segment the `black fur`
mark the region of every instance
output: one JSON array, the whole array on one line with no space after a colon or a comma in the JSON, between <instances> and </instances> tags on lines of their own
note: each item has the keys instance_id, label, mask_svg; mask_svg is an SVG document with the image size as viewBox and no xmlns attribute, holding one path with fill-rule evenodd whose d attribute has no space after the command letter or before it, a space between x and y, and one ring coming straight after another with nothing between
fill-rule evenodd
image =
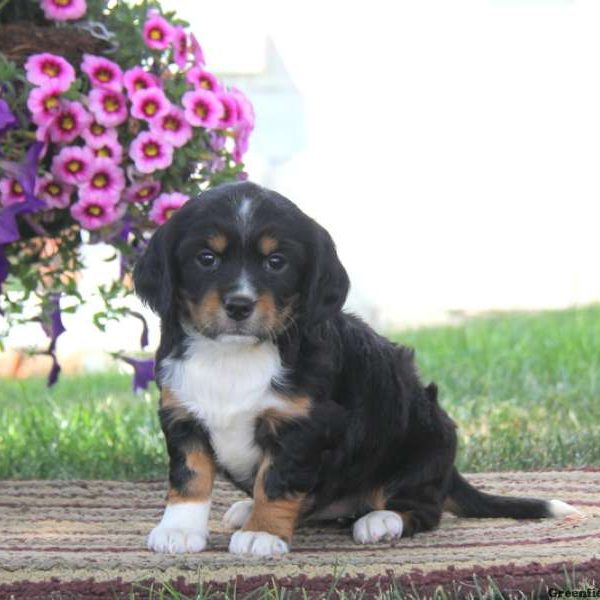
<instances>
[{"instance_id":1,"label":"black fur","mask_svg":"<svg viewBox=\"0 0 600 600\"><path fill-rule=\"evenodd\" d=\"M385 500L385 509L405 513L405 536L437 526L444 506L464 516L534 518L549 516L546 501L495 497L476 491L455 470L456 437L455 425L438 403L436 385L423 386L414 367L413 352L380 336L358 318L342 311L350 283L328 233L283 196L248 183L217 187L185 205L153 237L145 254L134 270L136 292L162 317L162 337L157 356L158 368L168 354L180 355L186 339L181 324L186 298L201 299L211 288L223 296L243 265L248 269L258 290L272 292L278 311L293 306L293 316L283 330L277 332L253 331L258 337L272 337L289 372L284 382L272 382L280 393L307 395L312 407L309 416L283 423L275 429L259 419L256 424L256 441L273 459L265 478L265 493L271 499L299 492L307 496L303 517L317 516L338 500L348 500L350 518L375 508L368 503L376 490ZM175 464L170 477L178 487L185 484L186 474L178 458L179 447L197 436L200 442L210 447L210 434L192 422L170 425L167 413L161 415L169 452ZM290 264L276 277L268 275L247 248L264 233L276 235ZM210 276L202 273L195 261L208 236L222 232L237 243ZM235 213L244 197L253 199L252 226L241 225ZM205 334L212 337L220 332L207 324ZM236 482L246 490L249 482Z\"/></svg>"}]
</instances>

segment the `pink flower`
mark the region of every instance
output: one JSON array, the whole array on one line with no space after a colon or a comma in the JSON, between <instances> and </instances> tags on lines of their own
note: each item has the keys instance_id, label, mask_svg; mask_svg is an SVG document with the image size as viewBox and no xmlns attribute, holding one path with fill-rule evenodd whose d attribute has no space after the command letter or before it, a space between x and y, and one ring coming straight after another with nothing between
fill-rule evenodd
<instances>
[{"instance_id":1,"label":"pink flower","mask_svg":"<svg viewBox=\"0 0 600 600\"><path fill-rule=\"evenodd\" d=\"M229 93L235 100L237 104L238 120L239 125L245 127L252 129L254 128L255 120L255 115L252 103L249 100L238 88L232 88Z\"/></svg>"},{"instance_id":2,"label":"pink flower","mask_svg":"<svg viewBox=\"0 0 600 600\"><path fill-rule=\"evenodd\" d=\"M91 230L95 230L112 223L119 218L119 213L114 197L97 195L90 196L81 192L78 202L71 206L71 215L85 228Z\"/></svg>"},{"instance_id":3,"label":"pink flower","mask_svg":"<svg viewBox=\"0 0 600 600\"><path fill-rule=\"evenodd\" d=\"M151 124L151 130L161 136L167 142L173 146L178 148L186 144L192 138L192 129L190 125L185 119L183 111L176 107L172 107L170 111L158 119L154 120Z\"/></svg>"},{"instance_id":4,"label":"pink flower","mask_svg":"<svg viewBox=\"0 0 600 600\"><path fill-rule=\"evenodd\" d=\"M161 187L160 182L149 180L144 180L134 184L126 190L125 196L128 201L133 202L140 202L152 200L159 194Z\"/></svg>"},{"instance_id":5,"label":"pink flower","mask_svg":"<svg viewBox=\"0 0 600 600\"><path fill-rule=\"evenodd\" d=\"M177 192L170 193L163 193L155 200L149 213L150 218L156 223L160 225L164 223L169 219L173 212L179 208L190 199L187 195Z\"/></svg>"},{"instance_id":6,"label":"pink flower","mask_svg":"<svg viewBox=\"0 0 600 600\"><path fill-rule=\"evenodd\" d=\"M122 169L115 164L110 158L97 158L92 165L88 179L82 185L80 189L82 194L89 198L103 197L113 197L116 203L125 187L125 178Z\"/></svg>"},{"instance_id":7,"label":"pink flower","mask_svg":"<svg viewBox=\"0 0 600 600\"><path fill-rule=\"evenodd\" d=\"M147 19L143 27L143 38L146 44L150 49L159 50L164 50L169 46L173 38L173 27L156 11L149 11Z\"/></svg>"},{"instance_id":8,"label":"pink flower","mask_svg":"<svg viewBox=\"0 0 600 600\"><path fill-rule=\"evenodd\" d=\"M116 129L111 129L93 120L83 131L81 135L87 144L93 148L99 148L109 143L118 141L118 134Z\"/></svg>"},{"instance_id":9,"label":"pink flower","mask_svg":"<svg viewBox=\"0 0 600 600\"><path fill-rule=\"evenodd\" d=\"M65 146L54 158L52 162L52 173L61 181L70 184L80 184L84 182L89 178L94 157L89 149L75 146Z\"/></svg>"},{"instance_id":10,"label":"pink flower","mask_svg":"<svg viewBox=\"0 0 600 600\"><path fill-rule=\"evenodd\" d=\"M230 93L236 99L238 110L238 123L235 128L234 133L235 146L232 154L235 161L239 163L248 149L249 143L249 138L254 128L255 118L253 107L251 103L241 91L234 87Z\"/></svg>"},{"instance_id":11,"label":"pink flower","mask_svg":"<svg viewBox=\"0 0 600 600\"><path fill-rule=\"evenodd\" d=\"M179 26L174 28L173 39L173 55L175 62L179 67L180 69L184 69L187 63L188 47L188 43L187 36L183 27Z\"/></svg>"},{"instance_id":12,"label":"pink flower","mask_svg":"<svg viewBox=\"0 0 600 600\"><path fill-rule=\"evenodd\" d=\"M123 83L130 98L137 91L153 87L160 87L160 80L153 74L146 72L140 65L126 71L123 76Z\"/></svg>"},{"instance_id":13,"label":"pink flower","mask_svg":"<svg viewBox=\"0 0 600 600\"><path fill-rule=\"evenodd\" d=\"M152 121L165 115L170 110L171 105L161 88L154 87L135 92L132 97L131 115L139 119L144 119L148 121Z\"/></svg>"},{"instance_id":14,"label":"pink flower","mask_svg":"<svg viewBox=\"0 0 600 600\"><path fill-rule=\"evenodd\" d=\"M200 67L196 66L189 70L186 75L186 80L190 83L197 89L201 89L213 92L220 91L221 87L216 76Z\"/></svg>"},{"instance_id":15,"label":"pink flower","mask_svg":"<svg viewBox=\"0 0 600 600\"><path fill-rule=\"evenodd\" d=\"M88 75L92 86L96 86L101 87L115 91L120 92L122 88L122 82L123 74L119 65L108 59L101 56L97 56L89 54L84 54L84 58L81 64L81 70Z\"/></svg>"},{"instance_id":16,"label":"pink flower","mask_svg":"<svg viewBox=\"0 0 600 600\"><path fill-rule=\"evenodd\" d=\"M56 143L71 143L88 126L92 119L80 102L63 102L60 111L52 121L49 129L51 140Z\"/></svg>"},{"instance_id":17,"label":"pink flower","mask_svg":"<svg viewBox=\"0 0 600 600\"><path fill-rule=\"evenodd\" d=\"M60 94L63 92L62 86L57 82L52 82L42 87L38 87L31 90L27 100L27 106L31 113L33 122L38 125L46 124L56 116L60 110L61 106Z\"/></svg>"},{"instance_id":18,"label":"pink flower","mask_svg":"<svg viewBox=\"0 0 600 600\"><path fill-rule=\"evenodd\" d=\"M195 64L200 66L204 66L206 62L204 56L203 51L197 39L192 32L190 35L190 44L191 50L193 54Z\"/></svg>"},{"instance_id":19,"label":"pink flower","mask_svg":"<svg viewBox=\"0 0 600 600\"><path fill-rule=\"evenodd\" d=\"M0 181L0 198L2 206L7 206L22 202L24 202L26 198L24 189L18 180L13 178L5 178Z\"/></svg>"},{"instance_id":20,"label":"pink flower","mask_svg":"<svg viewBox=\"0 0 600 600\"><path fill-rule=\"evenodd\" d=\"M151 173L158 169L164 169L171 165L173 158L173 146L163 140L161 136L154 133L146 131L139 134L132 142L130 146L129 153L134 162L137 169L143 173Z\"/></svg>"},{"instance_id":21,"label":"pink flower","mask_svg":"<svg viewBox=\"0 0 600 600\"><path fill-rule=\"evenodd\" d=\"M81 18L85 13L87 9L86 0L41 0L41 7L43 10L47 19L61 21L73 20Z\"/></svg>"},{"instance_id":22,"label":"pink flower","mask_svg":"<svg viewBox=\"0 0 600 600\"><path fill-rule=\"evenodd\" d=\"M43 177L37 180L35 193L37 197L44 201L49 208L65 208L69 205L71 194L73 189L70 185L60 182L50 174L45 174Z\"/></svg>"},{"instance_id":23,"label":"pink flower","mask_svg":"<svg viewBox=\"0 0 600 600\"><path fill-rule=\"evenodd\" d=\"M117 139L107 139L104 145L92 149L92 151L97 158L109 158L113 163L117 164L121 162L123 157L123 148Z\"/></svg>"},{"instance_id":24,"label":"pink flower","mask_svg":"<svg viewBox=\"0 0 600 600\"><path fill-rule=\"evenodd\" d=\"M43 86L52 83L56 83L59 89L64 92L69 89L75 78L75 70L63 57L48 53L43 53L30 56L25 64L25 68L27 75L27 80L35 85Z\"/></svg>"},{"instance_id":25,"label":"pink flower","mask_svg":"<svg viewBox=\"0 0 600 600\"><path fill-rule=\"evenodd\" d=\"M221 92L216 94L221 103L223 108L222 113L219 119L218 128L223 129L232 127L236 125L238 121L238 104L235 97L227 93Z\"/></svg>"},{"instance_id":26,"label":"pink flower","mask_svg":"<svg viewBox=\"0 0 600 600\"><path fill-rule=\"evenodd\" d=\"M89 109L94 115L97 122L108 127L115 127L123 123L127 118L127 113L126 100L124 95L116 91L100 88L95 88L90 91L89 98Z\"/></svg>"},{"instance_id":27,"label":"pink flower","mask_svg":"<svg viewBox=\"0 0 600 600\"><path fill-rule=\"evenodd\" d=\"M185 108L185 117L191 125L200 127L213 128L217 127L223 111L222 105L214 93L198 89L193 91L186 92L183 96L182 101Z\"/></svg>"}]
</instances>

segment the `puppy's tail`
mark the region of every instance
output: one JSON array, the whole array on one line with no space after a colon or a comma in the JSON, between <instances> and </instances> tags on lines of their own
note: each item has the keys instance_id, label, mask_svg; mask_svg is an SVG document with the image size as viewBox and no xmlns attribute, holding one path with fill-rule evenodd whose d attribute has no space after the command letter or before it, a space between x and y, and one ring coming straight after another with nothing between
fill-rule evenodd
<instances>
[{"instance_id":1,"label":"puppy's tail","mask_svg":"<svg viewBox=\"0 0 600 600\"><path fill-rule=\"evenodd\" d=\"M578 510L566 503L559 500L547 500L493 495L478 490L465 480L454 467L448 494L444 504L444 509L460 517L479 518L497 518L501 517L519 519L562 518L572 514L581 514Z\"/></svg>"}]
</instances>

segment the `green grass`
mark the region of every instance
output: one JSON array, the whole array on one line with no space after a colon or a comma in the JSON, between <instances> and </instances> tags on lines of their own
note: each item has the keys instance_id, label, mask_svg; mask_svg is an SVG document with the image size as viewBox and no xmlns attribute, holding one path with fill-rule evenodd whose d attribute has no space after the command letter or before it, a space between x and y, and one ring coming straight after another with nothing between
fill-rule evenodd
<instances>
[{"instance_id":1,"label":"green grass","mask_svg":"<svg viewBox=\"0 0 600 600\"><path fill-rule=\"evenodd\" d=\"M440 389L440 401L459 425L461 444L459 467L467 471L575 466L600 463L600 345L600 305L583 309L532 314L509 314L471 320L457 327L437 327L397 333L393 339L416 348L418 365L425 380L436 380ZM101 374L82 377L63 377L58 385L48 391L42 378L22 381L0 380L0 478L160 478L166 474L165 453L156 415L157 392L134 396L130 390L131 380L127 375Z\"/></svg>"}]
</instances>

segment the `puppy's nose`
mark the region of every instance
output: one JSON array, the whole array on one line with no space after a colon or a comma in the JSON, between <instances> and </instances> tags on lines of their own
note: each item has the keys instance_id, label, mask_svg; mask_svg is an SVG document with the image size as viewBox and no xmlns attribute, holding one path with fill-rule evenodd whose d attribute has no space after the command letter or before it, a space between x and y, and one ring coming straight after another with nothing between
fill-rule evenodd
<instances>
[{"instance_id":1,"label":"puppy's nose","mask_svg":"<svg viewBox=\"0 0 600 600\"><path fill-rule=\"evenodd\" d=\"M239 294L229 295L224 298L224 307L227 315L232 319L239 321L246 319L250 316L254 309L256 302L251 297Z\"/></svg>"}]
</instances>

